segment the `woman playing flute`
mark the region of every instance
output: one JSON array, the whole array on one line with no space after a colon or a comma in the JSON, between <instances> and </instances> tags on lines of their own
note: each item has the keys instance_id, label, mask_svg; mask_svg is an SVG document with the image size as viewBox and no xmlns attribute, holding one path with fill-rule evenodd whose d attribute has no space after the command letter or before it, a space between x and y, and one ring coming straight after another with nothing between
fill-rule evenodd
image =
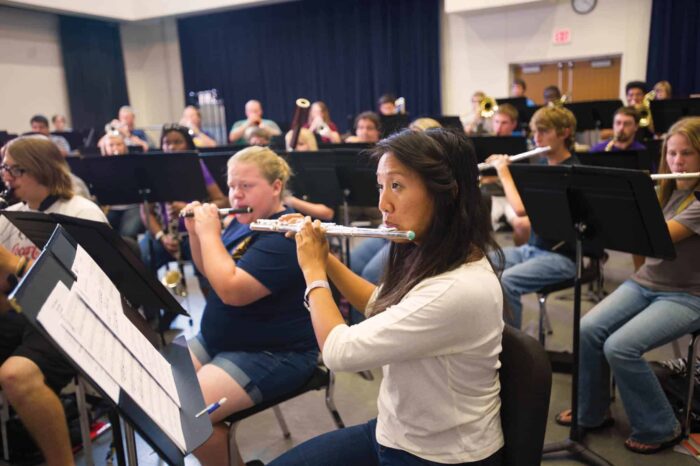
<instances>
[{"instance_id":1,"label":"woman playing flute","mask_svg":"<svg viewBox=\"0 0 700 466\"><path fill-rule=\"evenodd\" d=\"M304 227L296 236L298 260L307 285L306 295L318 346L322 349L325 364L334 371L360 371L382 366L383 376L378 402L379 418L357 426L331 432L304 443L271 463L271 465L375 465L454 464L499 465L504 438L501 429L498 367L502 330L502 291L485 251L496 246L491 234L488 212L481 206L476 158L465 137L439 128L422 132L404 131L379 142L373 153L378 162L379 208L386 226L416 232L414 241L392 239L387 268L378 287L357 276L330 254L322 227L306 218ZM346 325L328 288L329 277L355 308L363 311L370 318L352 327Z\"/></svg>"},{"instance_id":2,"label":"woman playing flute","mask_svg":"<svg viewBox=\"0 0 700 466\"><path fill-rule=\"evenodd\" d=\"M290 172L288 164L268 148L251 147L238 152L229 160L227 168L230 204L234 208L253 208L251 213L238 214L222 233L218 209L212 204L191 203L184 210L193 212L194 216L185 219L194 263L209 281L213 292L207 298L199 334L188 343L206 405L225 397L228 401L210 415L215 429L212 437L194 453L204 466L228 464L228 429L221 421L233 413L300 388L309 378L316 366L318 354L308 312L303 307L304 278L297 263L294 242L281 235L252 232L247 225L260 218L273 219L295 211L283 206L283 197Z\"/></svg>"},{"instance_id":3,"label":"woman playing flute","mask_svg":"<svg viewBox=\"0 0 700 466\"><path fill-rule=\"evenodd\" d=\"M644 353L700 328L700 208L700 203L693 194L700 183L698 178L661 180L658 195L676 253L675 260L647 258L634 274L581 320L581 339L578 422L583 428L592 429L612 424L609 411L610 393L609 373L612 368L632 432L624 445L631 451L647 454L656 452L677 442L681 433L681 427L655 375L643 357ZM659 173L700 172L700 117L691 117L679 121L670 128L663 141ZM557 422L566 425L571 424L571 411L567 410L557 415Z\"/></svg>"}]
</instances>

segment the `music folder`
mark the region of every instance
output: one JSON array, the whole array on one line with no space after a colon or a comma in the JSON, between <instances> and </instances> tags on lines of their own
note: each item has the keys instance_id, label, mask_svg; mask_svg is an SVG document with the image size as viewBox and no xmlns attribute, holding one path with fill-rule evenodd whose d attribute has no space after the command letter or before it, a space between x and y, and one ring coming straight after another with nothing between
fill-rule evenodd
<instances>
[{"instance_id":1,"label":"music folder","mask_svg":"<svg viewBox=\"0 0 700 466\"><path fill-rule=\"evenodd\" d=\"M151 343L157 339L149 327L137 324L142 322L99 265L81 245L75 241L61 225L57 225L43 251L9 297L14 309L21 313L100 394L114 405L117 411L165 461L172 465L184 465L184 456L205 442L213 431L209 417L195 417L205 404L184 338L180 337L159 352Z\"/></svg>"}]
</instances>

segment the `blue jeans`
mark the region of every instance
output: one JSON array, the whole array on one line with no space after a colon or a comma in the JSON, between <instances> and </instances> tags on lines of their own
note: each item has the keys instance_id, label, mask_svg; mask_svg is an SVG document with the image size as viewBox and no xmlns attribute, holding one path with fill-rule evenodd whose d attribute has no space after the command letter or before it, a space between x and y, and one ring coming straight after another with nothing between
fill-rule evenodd
<instances>
[{"instance_id":1,"label":"blue jeans","mask_svg":"<svg viewBox=\"0 0 700 466\"><path fill-rule=\"evenodd\" d=\"M642 286L631 280L627 280L604 300L593 308L581 321L581 331L578 420L581 426L592 427L600 425L607 415L610 399L609 370L613 371L624 407L632 428L631 439L650 444L663 442L676 437L680 432L680 426L664 393L655 375L643 357L644 353L700 328L700 297L680 292L658 292Z\"/></svg>"},{"instance_id":2,"label":"blue jeans","mask_svg":"<svg viewBox=\"0 0 700 466\"><path fill-rule=\"evenodd\" d=\"M380 279L388 260L390 245L390 241L380 238L368 238L363 241L351 251L350 260L351 270L355 273L373 284L378 285ZM358 323L364 320L364 315L356 310L355 308L351 308L349 320L351 324Z\"/></svg>"},{"instance_id":3,"label":"blue jeans","mask_svg":"<svg viewBox=\"0 0 700 466\"><path fill-rule=\"evenodd\" d=\"M501 280L505 298L512 314L510 317L507 312L505 317L508 324L516 328L520 328L522 321L522 309L521 296L538 290L545 286L575 277L575 262L565 256L526 244L521 246L504 248L503 251L505 263L503 269ZM497 268L500 264L497 256L491 252L490 258Z\"/></svg>"},{"instance_id":4,"label":"blue jeans","mask_svg":"<svg viewBox=\"0 0 700 466\"><path fill-rule=\"evenodd\" d=\"M142 259L147 268L155 275L160 268L164 265L176 259L166 250L161 241L157 241L150 232L147 232L139 242L139 246ZM185 235L180 242L181 252L181 259L185 261L191 260L191 253L188 239ZM153 257L151 257L151 250L153 253Z\"/></svg>"},{"instance_id":5,"label":"blue jeans","mask_svg":"<svg viewBox=\"0 0 700 466\"><path fill-rule=\"evenodd\" d=\"M140 209L139 205L133 205L124 210L118 210L110 209L107 214L107 219L114 229L118 231L121 236L126 236L136 238L138 234L144 231L144 228L142 220L140 216Z\"/></svg>"},{"instance_id":6,"label":"blue jeans","mask_svg":"<svg viewBox=\"0 0 700 466\"><path fill-rule=\"evenodd\" d=\"M328 465L339 466L434 466L442 464L423 459L404 451L382 446L376 441L376 418L364 424L329 432L302 443L271 462L267 466L324 466ZM460 464L478 466L501 466L502 449L484 460Z\"/></svg>"}]
</instances>

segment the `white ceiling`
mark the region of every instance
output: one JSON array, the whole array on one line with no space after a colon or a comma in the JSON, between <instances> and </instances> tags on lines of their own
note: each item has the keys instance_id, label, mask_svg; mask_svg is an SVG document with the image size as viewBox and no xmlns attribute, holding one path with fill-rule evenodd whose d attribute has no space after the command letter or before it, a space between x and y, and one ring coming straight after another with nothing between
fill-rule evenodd
<instances>
[{"instance_id":1,"label":"white ceiling","mask_svg":"<svg viewBox=\"0 0 700 466\"><path fill-rule=\"evenodd\" d=\"M73 15L95 17L117 21L127 22L148 20L171 16L176 16L196 14L268 4L278 3L291 0L136 0L118 0L114 1L102 0L0 0L0 5L12 6Z\"/></svg>"}]
</instances>

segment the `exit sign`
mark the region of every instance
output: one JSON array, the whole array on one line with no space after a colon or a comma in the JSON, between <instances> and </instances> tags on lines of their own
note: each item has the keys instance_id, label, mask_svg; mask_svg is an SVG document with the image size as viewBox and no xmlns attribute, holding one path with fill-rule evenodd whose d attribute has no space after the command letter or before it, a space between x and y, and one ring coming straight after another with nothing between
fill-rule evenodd
<instances>
[{"instance_id":1,"label":"exit sign","mask_svg":"<svg viewBox=\"0 0 700 466\"><path fill-rule=\"evenodd\" d=\"M553 44L558 45L562 45L571 43L571 28L561 28L555 30L553 34Z\"/></svg>"}]
</instances>

